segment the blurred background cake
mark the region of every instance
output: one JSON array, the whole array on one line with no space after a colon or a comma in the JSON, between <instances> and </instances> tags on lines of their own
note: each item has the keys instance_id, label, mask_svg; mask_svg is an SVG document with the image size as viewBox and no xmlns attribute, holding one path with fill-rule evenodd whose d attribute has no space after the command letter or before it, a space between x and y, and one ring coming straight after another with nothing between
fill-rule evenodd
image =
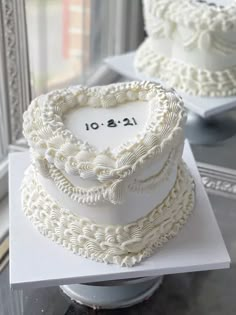
<instances>
[{"instance_id":1,"label":"blurred background cake","mask_svg":"<svg viewBox=\"0 0 236 315\"><path fill-rule=\"evenodd\" d=\"M198 0L143 0L143 11L145 22L145 28L148 36L138 49L135 60L135 66L137 70L152 77L157 78L179 90L188 94L203 96L225 96L236 95L236 1L232 0L214 0L210 1Z\"/></svg>"}]
</instances>

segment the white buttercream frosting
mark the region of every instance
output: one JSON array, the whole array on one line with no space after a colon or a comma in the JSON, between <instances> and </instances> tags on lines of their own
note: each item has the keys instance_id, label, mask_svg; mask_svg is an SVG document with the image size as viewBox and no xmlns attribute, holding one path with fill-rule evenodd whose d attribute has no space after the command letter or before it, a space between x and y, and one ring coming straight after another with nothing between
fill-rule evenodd
<instances>
[{"instance_id":1,"label":"white buttercream frosting","mask_svg":"<svg viewBox=\"0 0 236 315\"><path fill-rule=\"evenodd\" d=\"M186 221L194 206L194 183L187 169L183 163L180 163L175 184L163 203L152 210L145 216L127 225L99 225L89 219L74 215L69 209L62 208L53 200L39 183L37 179L37 174L31 165L27 170L22 185L22 192L23 208L24 212L41 233L46 236L77 254L101 262L118 264L122 266L131 266L139 262L144 258L150 256L155 248L161 246L167 241L176 235L182 226Z\"/></svg>"},{"instance_id":2,"label":"white buttercream frosting","mask_svg":"<svg viewBox=\"0 0 236 315\"><path fill-rule=\"evenodd\" d=\"M203 96L225 96L236 95L236 66L230 68L223 71L217 71L213 72L198 68L175 59L171 59L159 54L153 50L150 38L148 38L139 48L136 55L135 65L139 72L144 72L153 77L157 77L177 89L189 94Z\"/></svg>"},{"instance_id":3,"label":"white buttercream frosting","mask_svg":"<svg viewBox=\"0 0 236 315\"><path fill-rule=\"evenodd\" d=\"M172 89L168 91L159 85L148 82L133 82L129 83L115 84L106 87L94 88L76 87L55 91L32 102L24 116L24 134L31 146L33 159L42 175L58 179L62 171L70 175L78 176L85 180L94 180L96 188L79 188L75 191L80 193L76 195L73 189L69 190L73 199L77 199L81 203L94 204L104 198L114 204L122 203L126 191L123 184L125 178L129 178L146 162L154 158L159 159L166 154L169 154L170 150L183 142L183 127L186 117L181 100ZM130 141L126 141L113 151L109 148L102 152L75 136L63 123L64 116L67 111L78 106L77 99L82 100L83 106L110 107L115 106L114 100L116 100L116 106L120 105L120 99L116 99L117 95L126 95L126 102L137 100L141 92L146 94L146 101L150 111L144 130ZM82 99L80 95L86 95ZM91 102L91 97L95 103ZM69 186L65 184L63 187Z\"/></svg>"},{"instance_id":4,"label":"white buttercream frosting","mask_svg":"<svg viewBox=\"0 0 236 315\"><path fill-rule=\"evenodd\" d=\"M235 17L236 11L236 0L231 1L228 5L224 6L210 6L206 3L201 3L197 1L193 0L143 0L145 18L147 17L147 13L152 16L165 19L174 22L177 26L180 25L196 29L203 29L212 31L217 30L221 30L225 31L232 30L236 25Z\"/></svg>"},{"instance_id":5,"label":"white buttercream frosting","mask_svg":"<svg viewBox=\"0 0 236 315\"><path fill-rule=\"evenodd\" d=\"M227 96L236 94L236 1L232 1L225 6L210 4L193 0L143 0L144 8L145 27L149 37L140 47L137 52L135 63L137 70L166 81L170 85L189 94L204 96Z\"/></svg>"},{"instance_id":6,"label":"white buttercream frosting","mask_svg":"<svg viewBox=\"0 0 236 315\"><path fill-rule=\"evenodd\" d=\"M78 254L99 261L119 264L123 266L131 266L152 254L155 247L160 246L177 233L186 220L194 205L194 186L192 178L182 160L184 138L183 131L186 116L182 100L173 89L166 90L159 84L148 82L126 82L103 87L88 88L80 86L54 91L33 101L24 115L24 134L29 142L32 162L26 172L22 185L22 201L24 212L41 233ZM138 125L134 118L131 130L124 126L120 129L101 128L100 136L87 138L88 129L78 128L77 124L82 125L90 117L93 124L102 126L101 117L109 118L111 112L117 125L122 113L127 117L137 110Z\"/></svg>"}]
</instances>

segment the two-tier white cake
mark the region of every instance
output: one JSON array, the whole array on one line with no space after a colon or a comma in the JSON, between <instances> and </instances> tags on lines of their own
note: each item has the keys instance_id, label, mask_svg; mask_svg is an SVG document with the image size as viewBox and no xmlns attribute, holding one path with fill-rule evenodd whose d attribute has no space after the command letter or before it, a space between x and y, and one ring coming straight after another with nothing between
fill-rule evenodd
<instances>
[{"instance_id":1,"label":"two-tier white cake","mask_svg":"<svg viewBox=\"0 0 236 315\"><path fill-rule=\"evenodd\" d=\"M92 88L78 86L54 91L33 100L24 116L24 134L30 146L32 162L25 174L22 186L22 198L23 210L40 232L54 241L81 255L102 262L115 263L125 266L131 266L152 254L153 250L177 234L194 206L194 184L191 176L182 159L184 138L183 131L186 116L182 101L173 90L165 90L161 85L149 82L128 82Z\"/></svg>"},{"instance_id":2,"label":"two-tier white cake","mask_svg":"<svg viewBox=\"0 0 236 315\"><path fill-rule=\"evenodd\" d=\"M148 37L138 49L135 60L135 67L139 71L162 80L175 88L188 94L203 96L223 96L236 95L236 0L143 0L143 8L144 12L145 26Z\"/></svg>"}]
</instances>

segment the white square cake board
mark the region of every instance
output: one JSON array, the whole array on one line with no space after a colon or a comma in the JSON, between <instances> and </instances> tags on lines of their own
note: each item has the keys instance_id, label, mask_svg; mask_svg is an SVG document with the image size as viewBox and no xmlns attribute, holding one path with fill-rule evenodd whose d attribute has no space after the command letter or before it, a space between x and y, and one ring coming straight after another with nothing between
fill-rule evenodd
<instances>
[{"instance_id":1,"label":"white square cake board","mask_svg":"<svg viewBox=\"0 0 236 315\"><path fill-rule=\"evenodd\" d=\"M204 97L194 96L188 95L178 90L184 101L186 107L190 110L204 118L207 118L212 116L226 111L236 107L236 96L228 97ZM126 77L130 79L137 80L147 80L157 82L167 85L159 79L147 76L141 73L136 71L134 67L134 60L135 52L131 52L125 54L109 57L103 61L113 70Z\"/></svg>"},{"instance_id":2,"label":"white square cake board","mask_svg":"<svg viewBox=\"0 0 236 315\"><path fill-rule=\"evenodd\" d=\"M162 248L157 249L155 254L144 260L136 266L130 267L121 267L117 265L100 263L73 254L73 253L40 234L33 226L23 212L21 208L21 202L20 187L24 172L30 162L29 152L10 154L9 169L10 219L10 283L12 288L43 287L57 285L80 283L84 283L149 276L217 269L228 268L230 264L230 259L208 198L201 181L195 161L188 143L186 142L184 152L184 159L188 165L195 180L196 184L196 206L187 223L175 238L166 243Z\"/></svg>"}]
</instances>

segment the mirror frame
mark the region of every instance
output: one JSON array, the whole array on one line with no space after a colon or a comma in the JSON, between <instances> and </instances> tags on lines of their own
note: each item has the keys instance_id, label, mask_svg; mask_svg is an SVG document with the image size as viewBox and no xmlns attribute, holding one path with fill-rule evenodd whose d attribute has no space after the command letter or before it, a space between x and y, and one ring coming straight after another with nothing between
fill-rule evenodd
<instances>
[{"instance_id":1,"label":"mirror frame","mask_svg":"<svg viewBox=\"0 0 236 315\"><path fill-rule=\"evenodd\" d=\"M4 95L3 95L2 99L8 112L8 122L9 144L15 144L17 140L22 137L22 116L30 102L31 98L30 76L27 35L26 19L25 4L25 0L0 0L0 34L1 38L0 53L1 63L3 70L1 76L2 76L1 80L3 83L2 90Z\"/></svg>"}]
</instances>

